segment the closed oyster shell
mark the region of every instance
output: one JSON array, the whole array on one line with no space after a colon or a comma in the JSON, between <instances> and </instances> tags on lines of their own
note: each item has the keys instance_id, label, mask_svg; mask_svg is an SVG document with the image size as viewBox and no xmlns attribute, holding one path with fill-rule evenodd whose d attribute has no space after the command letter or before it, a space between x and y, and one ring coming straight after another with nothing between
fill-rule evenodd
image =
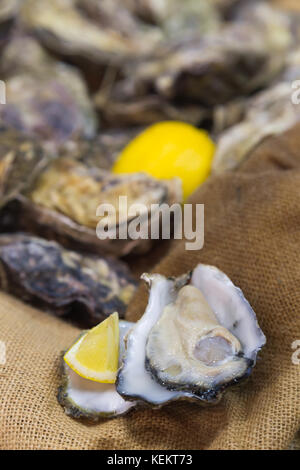
<instances>
[{"instance_id":1,"label":"closed oyster shell","mask_svg":"<svg viewBox=\"0 0 300 470\"><path fill-rule=\"evenodd\" d=\"M139 214L143 227L147 228L151 222L151 217L157 215L152 213L151 204L159 204L181 202L182 194L180 180L159 181L140 173L125 175L114 175L93 167L78 162L69 158L59 158L52 163L40 174L35 183L27 193L19 195L17 199L21 206L19 218L24 229L52 238L58 236L61 242L66 237L68 245L77 246L81 249L98 253L108 252L118 256L123 256L133 251L143 252L149 249L152 243L149 237L142 237L136 240L131 239L129 235L123 238L118 236L122 227L127 234L128 226L136 217L128 215L127 210L134 204L144 204L145 213ZM115 238L98 239L96 230L100 222L112 229L116 228ZM109 204L116 209L116 217L97 216L97 208L102 204ZM127 197L127 207L119 209L119 196Z\"/></svg>"},{"instance_id":2,"label":"closed oyster shell","mask_svg":"<svg viewBox=\"0 0 300 470\"><path fill-rule=\"evenodd\" d=\"M300 111L298 103L293 103L292 96L293 90L290 85L300 76L300 52L297 48L289 54L286 61L286 68L278 81L266 89L255 94L250 98L244 101L241 107L243 112L238 123L218 135L216 151L213 162L213 172L218 173L238 168L254 147L265 138L271 135L276 135L287 130L300 121Z\"/></svg>"},{"instance_id":3,"label":"closed oyster shell","mask_svg":"<svg viewBox=\"0 0 300 470\"><path fill-rule=\"evenodd\" d=\"M61 377L62 383L59 388L57 397L59 402L65 410L65 413L73 418L87 420L96 422L102 419L116 417L124 414L136 406L135 402L125 400L117 393L115 384L106 384L94 382L81 377L68 367L62 356L61 361ZM125 346L125 336L133 325L133 323L120 320L119 324L120 336L120 349L119 356L120 360L124 352Z\"/></svg>"},{"instance_id":4,"label":"closed oyster shell","mask_svg":"<svg viewBox=\"0 0 300 470\"><path fill-rule=\"evenodd\" d=\"M146 60L136 64L134 80L137 82L141 81L143 85L147 84L161 96L170 100L181 99L196 101L203 105L212 106L222 103L227 102L237 96L249 93L270 82L283 68L286 54L291 42L291 36L287 16L264 4L258 4L246 11L242 17L226 26L218 33L206 35L203 39L196 38L177 44L168 51L162 51L161 55L156 58Z\"/></svg>"},{"instance_id":5,"label":"closed oyster shell","mask_svg":"<svg viewBox=\"0 0 300 470\"><path fill-rule=\"evenodd\" d=\"M90 138L96 134L97 120L89 98L85 84L79 73L75 68L59 62L49 56L34 39L25 36L16 36L10 43L5 50L2 58L1 73L6 85L7 104L0 108L0 122L7 126L15 128L30 135L36 136L42 140L45 146L47 142L53 145L48 145L50 150L68 139L78 136Z\"/></svg>"},{"instance_id":6,"label":"closed oyster shell","mask_svg":"<svg viewBox=\"0 0 300 470\"><path fill-rule=\"evenodd\" d=\"M19 10L20 0L2 0L0 6L0 50L6 44L9 39L11 34L12 28L14 24Z\"/></svg>"},{"instance_id":7,"label":"closed oyster shell","mask_svg":"<svg viewBox=\"0 0 300 470\"><path fill-rule=\"evenodd\" d=\"M29 187L40 172L45 169L50 159L45 153L40 145L34 140L11 129L0 127L0 209L16 197L20 193Z\"/></svg>"},{"instance_id":8,"label":"closed oyster shell","mask_svg":"<svg viewBox=\"0 0 300 470\"><path fill-rule=\"evenodd\" d=\"M70 0L27 0L24 4L22 10L22 20L25 28L34 33L47 48L59 56L79 66L83 71L88 79L91 86L99 85L104 71L107 65L114 65L119 70L128 58L147 53L161 38L161 33L158 28L141 25L120 3L113 0L102 2Z\"/></svg>"},{"instance_id":9,"label":"closed oyster shell","mask_svg":"<svg viewBox=\"0 0 300 470\"><path fill-rule=\"evenodd\" d=\"M65 315L87 327L95 325L104 319L114 311L118 311L120 316L124 315L126 308L134 293L136 285L125 264L112 258L85 256L72 251L63 249L59 244L21 233L0 235L1 288L8 292L34 304L43 307L60 316Z\"/></svg>"}]
</instances>

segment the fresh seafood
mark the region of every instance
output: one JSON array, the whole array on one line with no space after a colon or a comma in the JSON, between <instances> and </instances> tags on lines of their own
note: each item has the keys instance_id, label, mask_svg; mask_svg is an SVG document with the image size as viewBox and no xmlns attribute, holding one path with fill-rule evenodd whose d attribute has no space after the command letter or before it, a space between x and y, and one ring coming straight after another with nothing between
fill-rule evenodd
<instances>
[{"instance_id":1,"label":"fresh seafood","mask_svg":"<svg viewBox=\"0 0 300 470\"><path fill-rule=\"evenodd\" d=\"M117 237L121 228L127 232L129 224L137 217L142 218L147 228L152 216L151 205L156 204L160 206L165 203L181 202L182 198L181 181L176 178L171 180L159 181L141 173L126 175L114 175L94 167L89 166L69 158L60 158L55 160L40 174L32 188L25 194L19 194L18 200L22 208L20 215L20 219L24 229L40 233L40 229L47 229L47 239L50 232L53 238L58 235L66 237L75 244L79 243L83 249L99 253L109 252L118 256L122 256L134 251L144 251L149 249L151 244L148 238L141 238L134 240L129 237ZM96 231L99 223L116 229L116 238L98 239ZM108 204L115 209L115 214L103 215L97 215L97 209L102 204ZM134 204L142 204L146 212L134 216L129 214L128 209ZM127 197L127 207L119 205L119 196Z\"/></svg>"},{"instance_id":2,"label":"fresh seafood","mask_svg":"<svg viewBox=\"0 0 300 470\"><path fill-rule=\"evenodd\" d=\"M0 127L0 208L4 207L8 202L16 198L16 196L30 186L33 182L35 178L46 166L49 162L49 158L45 153L39 143L34 140L23 135L11 129Z\"/></svg>"},{"instance_id":3,"label":"fresh seafood","mask_svg":"<svg viewBox=\"0 0 300 470\"><path fill-rule=\"evenodd\" d=\"M0 41L0 51L10 38L10 35L16 19L19 9L20 0L2 0L0 6L0 34L1 32Z\"/></svg>"},{"instance_id":4,"label":"fresh seafood","mask_svg":"<svg viewBox=\"0 0 300 470\"><path fill-rule=\"evenodd\" d=\"M85 84L79 73L75 68L57 61L49 56L34 39L21 35L14 38L6 48L2 56L1 69L1 77L5 80L7 101L5 106L0 107L0 123L38 137L43 141L43 145L49 144L49 150L55 150L57 146L69 139L79 137L91 138L96 134L97 120L89 98Z\"/></svg>"},{"instance_id":5,"label":"fresh seafood","mask_svg":"<svg viewBox=\"0 0 300 470\"><path fill-rule=\"evenodd\" d=\"M246 158L253 148L266 137L278 134L287 130L300 121L300 109L297 99L294 103L292 98L293 92L291 84L300 77L300 55L299 51L293 51L289 56L287 60L287 65L279 81L268 88L256 94L243 103L244 115L240 122L224 131L219 135L217 148L213 163L213 172L218 173L237 168ZM298 91L294 89L295 94Z\"/></svg>"},{"instance_id":6,"label":"fresh seafood","mask_svg":"<svg viewBox=\"0 0 300 470\"><path fill-rule=\"evenodd\" d=\"M268 84L280 74L284 68L286 55L291 43L290 23L287 16L264 3L259 3L243 11L235 20L224 25L222 29L202 36L196 35L190 38L167 43L153 54L145 58L139 58L135 61L130 60L124 69L125 77L106 88L101 87L95 97L95 103L103 120L111 125L116 120L120 120L125 125L154 122L158 119L181 119L197 124L209 119L215 107L251 93Z\"/></svg>"},{"instance_id":7,"label":"fresh seafood","mask_svg":"<svg viewBox=\"0 0 300 470\"><path fill-rule=\"evenodd\" d=\"M248 377L256 361L257 354L265 343L265 337L258 325L255 314L240 290L230 280L227 276L216 268L199 264L191 274L177 279L168 279L160 275L142 275L150 287L149 303L144 315L129 332L126 343L126 349L117 382L117 391L126 398L142 400L153 406L160 406L171 401L180 399L197 400L205 404L218 402L226 388L235 384Z\"/></svg>"},{"instance_id":8,"label":"fresh seafood","mask_svg":"<svg viewBox=\"0 0 300 470\"><path fill-rule=\"evenodd\" d=\"M130 274L125 264L112 258L96 257L81 254L68 250L63 249L59 244L21 233L0 235L0 280L2 289L34 304L50 311L60 316L67 316L81 325L87 327L95 325L116 310L122 316L135 291L136 283Z\"/></svg>"}]
</instances>

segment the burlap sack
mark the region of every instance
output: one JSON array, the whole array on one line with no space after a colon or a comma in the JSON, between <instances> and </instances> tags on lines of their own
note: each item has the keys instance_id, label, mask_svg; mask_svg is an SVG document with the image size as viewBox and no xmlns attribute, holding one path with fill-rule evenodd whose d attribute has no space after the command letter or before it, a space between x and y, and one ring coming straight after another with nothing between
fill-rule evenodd
<instances>
[{"instance_id":1,"label":"burlap sack","mask_svg":"<svg viewBox=\"0 0 300 470\"><path fill-rule=\"evenodd\" d=\"M42 312L35 310L4 294L0 297L0 340L5 342L7 350L7 364L0 369L0 448L7 449L268 449L298 448L297 442L292 443L300 426L300 366L292 363L292 343L300 337L300 126L280 137L268 139L258 147L239 172L213 177L193 196L192 201L205 204L205 248L199 252L185 251L184 242L176 240L156 271L170 275L177 275L189 270L198 262L213 264L224 271L241 287L257 313L259 322L267 337L267 342L252 376L244 386L229 391L218 406L204 409L195 404L179 403L170 405L158 411L146 410L133 412L125 417L91 426L76 421L66 416L56 400L58 381L58 359L60 351L71 343L78 335L77 329ZM142 287L128 312L128 318L135 321L143 312L145 301L145 291Z\"/></svg>"}]
</instances>

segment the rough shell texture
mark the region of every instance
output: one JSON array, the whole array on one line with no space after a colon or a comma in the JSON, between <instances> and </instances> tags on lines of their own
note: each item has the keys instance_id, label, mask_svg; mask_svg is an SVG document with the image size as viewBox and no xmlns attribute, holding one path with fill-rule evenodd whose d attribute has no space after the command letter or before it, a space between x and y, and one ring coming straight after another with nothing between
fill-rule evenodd
<instances>
[{"instance_id":1,"label":"rough shell texture","mask_svg":"<svg viewBox=\"0 0 300 470\"><path fill-rule=\"evenodd\" d=\"M1 287L10 293L48 309L59 315L66 315L83 325L90 326L97 324L113 312L118 311L120 316L124 315L125 310L134 293L136 285L127 268L124 264L111 258L103 258L86 256L64 249L56 243L19 233L0 235Z\"/></svg>"},{"instance_id":2,"label":"rough shell texture","mask_svg":"<svg viewBox=\"0 0 300 470\"><path fill-rule=\"evenodd\" d=\"M119 213L119 196L128 196L128 210L133 203L142 203L147 209L147 213L141 215L143 219L143 227L147 227L152 215L150 210L152 204L158 204L180 202L182 197L180 181L176 179L164 182L153 179L143 174L136 174L116 176L102 171L97 168L88 166L73 160L60 158L56 160L40 175L35 184L27 194L18 197L21 208L18 218L23 228L44 235L47 230L47 238L59 236L67 237L71 243L77 243L85 250L100 253L109 252L118 256L122 256L136 250L145 251L149 249L151 245L149 239L143 239L119 238L118 234L121 226L127 230L130 223L138 218L130 215L125 208ZM103 203L110 203L116 210L116 219L97 216L97 208ZM98 239L96 229L100 222L116 230L115 238Z\"/></svg>"},{"instance_id":3,"label":"rough shell texture","mask_svg":"<svg viewBox=\"0 0 300 470\"><path fill-rule=\"evenodd\" d=\"M197 34L189 38L184 37L174 41L167 42L152 54L144 58L129 62L124 69L125 77L110 83L110 87L101 87L95 97L95 103L104 122L113 125L114 120L119 120L125 125L131 125L140 122L147 124L163 119L182 119L194 124L198 124L211 118L212 108L227 103L243 95L247 95L272 81L284 67L286 54L291 42L290 24L286 16L265 4L255 4L252 8L248 7L242 14L218 30L205 35Z\"/></svg>"},{"instance_id":4,"label":"rough shell texture","mask_svg":"<svg viewBox=\"0 0 300 470\"><path fill-rule=\"evenodd\" d=\"M1 74L6 84L6 105L0 108L0 122L41 139L43 143L50 142L54 147L73 137L79 136L91 138L96 134L97 120L90 101L84 81L76 69L68 65L58 62L49 56L34 39L24 36L16 36L10 43L5 50L2 57Z\"/></svg>"},{"instance_id":5,"label":"rough shell texture","mask_svg":"<svg viewBox=\"0 0 300 470\"><path fill-rule=\"evenodd\" d=\"M32 184L36 176L45 168L49 161L49 157L45 153L39 144L35 140L25 136L11 129L0 127L0 206L1 208L8 202L13 199Z\"/></svg>"}]
</instances>

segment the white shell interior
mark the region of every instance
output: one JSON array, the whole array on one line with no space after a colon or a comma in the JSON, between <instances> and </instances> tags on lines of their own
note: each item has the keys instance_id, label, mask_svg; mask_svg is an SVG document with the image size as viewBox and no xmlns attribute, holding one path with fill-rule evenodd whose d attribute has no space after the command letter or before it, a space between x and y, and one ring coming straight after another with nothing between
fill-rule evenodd
<instances>
[{"instance_id":1,"label":"white shell interior","mask_svg":"<svg viewBox=\"0 0 300 470\"><path fill-rule=\"evenodd\" d=\"M169 280L162 276L158 275L154 275L150 276L144 275L144 280L151 283L150 295L147 308L143 316L129 333L127 339L127 347L123 365L120 371L117 389L120 393L129 396L136 397L157 405L176 399L182 396L189 396L189 394L178 392L169 391L154 380L145 368L146 348L146 343L150 330L160 317L165 306L174 301L176 295L175 284L173 280Z\"/></svg>"},{"instance_id":2,"label":"white shell interior","mask_svg":"<svg viewBox=\"0 0 300 470\"><path fill-rule=\"evenodd\" d=\"M74 406L82 409L90 413L107 413L113 415L123 414L136 405L136 402L126 401L116 390L115 384L108 384L95 382L82 377L72 370L65 363L65 369L69 379L67 389L68 398L74 403ZM122 321L119 322L120 335L120 348L119 361L124 352L124 337L133 325L133 323Z\"/></svg>"}]
</instances>

